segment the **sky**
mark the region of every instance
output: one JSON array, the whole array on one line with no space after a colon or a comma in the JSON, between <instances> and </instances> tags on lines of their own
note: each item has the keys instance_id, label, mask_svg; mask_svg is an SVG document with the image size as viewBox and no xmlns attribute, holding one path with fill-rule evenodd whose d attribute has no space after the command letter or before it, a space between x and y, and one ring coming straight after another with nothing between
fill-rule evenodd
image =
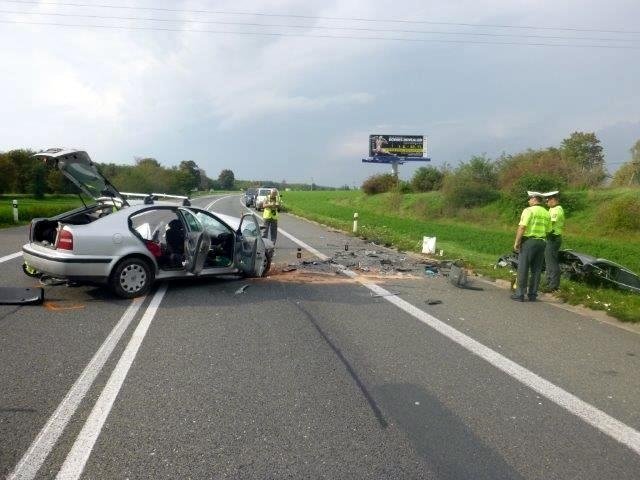
<instances>
[{"instance_id":1,"label":"sky","mask_svg":"<svg viewBox=\"0 0 640 480\"><path fill-rule=\"evenodd\" d=\"M231 169L237 179L357 187L371 175L390 172L389 166L364 163L370 134L425 135L427 162L411 162L399 167L400 178L408 180L419 166L455 166L477 154L492 157L558 145L574 131L595 132L602 144L610 173L630 158L629 150L640 137L640 2L636 0L458 0L266 0L260 1L98 0L0 1L0 149L65 147L86 150L95 162L132 165L138 157L153 157L167 168L192 159L213 179L224 169Z\"/></svg>"}]
</instances>

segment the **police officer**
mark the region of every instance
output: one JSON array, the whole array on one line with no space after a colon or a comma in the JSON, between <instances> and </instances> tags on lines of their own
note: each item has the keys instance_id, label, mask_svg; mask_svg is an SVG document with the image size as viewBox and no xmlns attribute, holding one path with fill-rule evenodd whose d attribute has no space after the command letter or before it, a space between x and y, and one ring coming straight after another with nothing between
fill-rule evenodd
<instances>
[{"instance_id":1,"label":"police officer","mask_svg":"<svg viewBox=\"0 0 640 480\"><path fill-rule=\"evenodd\" d=\"M265 226L265 237L270 239L275 244L277 236L277 226L279 202L277 192L274 188L270 193L269 197L265 200L263 214L263 218Z\"/></svg>"},{"instance_id":2,"label":"police officer","mask_svg":"<svg viewBox=\"0 0 640 480\"><path fill-rule=\"evenodd\" d=\"M535 301L537 297L537 291L542 269L547 235L551 229L550 213L542 206L542 193L529 191L529 206L523 210L517 230L514 245L514 251L519 253L518 261L517 282L515 293L511 295L511 299L522 302L526 292L530 301Z\"/></svg>"},{"instance_id":3,"label":"police officer","mask_svg":"<svg viewBox=\"0 0 640 480\"><path fill-rule=\"evenodd\" d=\"M562 242L562 234L565 222L565 216L564 211L559 201L559 191L546 193L551 223L551 231L547 237L545 252L546 275L547 291L554 291L558 290L560 281L560 272L558 255Z\"/></svg>"}]
</instances>

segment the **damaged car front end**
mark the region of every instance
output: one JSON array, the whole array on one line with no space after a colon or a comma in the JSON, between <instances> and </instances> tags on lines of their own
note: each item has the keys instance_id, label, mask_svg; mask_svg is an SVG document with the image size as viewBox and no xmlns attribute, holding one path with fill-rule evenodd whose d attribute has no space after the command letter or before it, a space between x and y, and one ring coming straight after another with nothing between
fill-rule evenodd
<instances>
[{"instance_id":1,"label":"damaged car front end","mask_svg":"<svg viewBox=\"0 0 640 480\"><path fill-rule=\"evenodd\" d=\"M558 260L562 277L596 286L603 286L636 293L640 293L640 277L629 269L607 259L595 257L591 255L566 249L559 251ZM518 269L518 253L509 253L499 257L496 266L507 267Z\"/></svg>"}]
</instances>

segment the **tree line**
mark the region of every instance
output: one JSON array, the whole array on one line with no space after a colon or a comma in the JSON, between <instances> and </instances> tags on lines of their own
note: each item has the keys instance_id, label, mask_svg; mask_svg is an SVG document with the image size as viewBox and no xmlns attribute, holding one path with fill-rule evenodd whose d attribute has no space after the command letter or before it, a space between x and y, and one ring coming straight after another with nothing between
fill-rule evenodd
<instances>
[{"instance_id":1,"label":"tree line","mask_svg":"<svg viewBox=\"0 0 640 480\"><path fill-rule=\"evenodd\" d=\"M228 169L223 169L217 179L212 179L192 160L181 161L178 166L166 167L153 158L136 158L133 165L120 165L113 163L96 163L98 170L122 192L149 193L153 192L186 195L195 190L232 189L235 185L234 173ZM65 179L58 170L47 168L42 161L33 156L35 151L28 149L17 149L6 152L0 152L0 194L10 193L29 194L41 199L46 194L60 194L77 193L76 187Z\"/></svg>"},{"instance_id":2,"label":"tree line","mask_svg":"<svg viewBox=\"0 0 640 480\"><path fill-rule=\"evenodd\" d=\"M270 180L238 180L231 169L226 168L221 170L217 178L212 179L192 160L181 161L178 166L168 167L163 166L155 158L136 158L133 165L121 165L113 163L95 163L99 170L120 192L149 193L163 193L189 196L194 191L236 190L262 186L283 189L289 188L303 190L322 190L330 188L315 185L281 182ZM29 149L17 149L0 153L0 194L29 194L41 199L45 194L62 194L77 193L77 188L67 180L58 170L46 168L42 161L33 156L36 152Z\"/></svg>"}]
</instances>

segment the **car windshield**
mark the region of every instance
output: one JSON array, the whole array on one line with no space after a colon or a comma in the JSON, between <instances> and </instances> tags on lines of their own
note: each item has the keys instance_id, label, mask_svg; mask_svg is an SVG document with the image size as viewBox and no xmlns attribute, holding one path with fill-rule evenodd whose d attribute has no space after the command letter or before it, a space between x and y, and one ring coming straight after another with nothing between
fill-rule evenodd
<instances>
[{"instance_id":1,"label":"car windshield","mask_svg":"<svg viewBox=\"0 0 640 480\"><path fill-rule=\"evenodd\" d=\"M258 191L258 195L261 196L268 196L270 192L270 189L261 189Z\"/></svg>"},{"instance_id":2,"label":"car windshield","mask_svg":"<svg viewBox=\"0 0 640 480\"><path fill-rule=\"evenodd\" d=\"M231 230L226 226L212 216L199 211L195 213L196 217L204 227L208 234L212 236L217 236L224 233L231 233Z\"/></svg>"}]
</instances>

